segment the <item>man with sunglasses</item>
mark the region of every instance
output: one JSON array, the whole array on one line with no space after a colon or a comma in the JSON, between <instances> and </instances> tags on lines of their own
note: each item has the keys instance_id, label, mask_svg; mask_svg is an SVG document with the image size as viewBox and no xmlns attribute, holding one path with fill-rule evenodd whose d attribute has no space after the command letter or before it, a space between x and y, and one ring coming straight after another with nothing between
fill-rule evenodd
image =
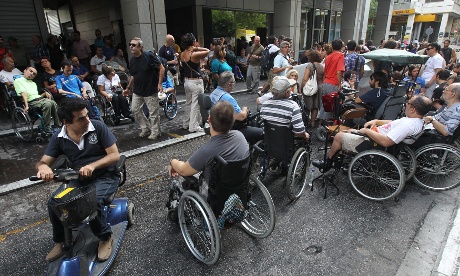
<instances>
[{"instance_id":1,"label":"man with sunglasses","mask_svg":"<svg viewBox=\"0 0 460 276\"><path fill-rule=\"evenodd\" d=\"M123 94L127 94L127 91L132 90L133 95L132 102L132 111L136 121L140 124L141 130L138 137L147 137L152 140L157 139L161 134L160 125L158 92L162 92L163 88L162 84L163 80L164 72L165 69L156 54L152 52L143 52L143 43L141 39L137 37L131 39L129 46L130 50L133 55L130 61L130 68L131 76L126 90ZM150 122L144 114L143 110L144 102L149 110Z\"/></svg>"},{"instance_id":2,"label":"man with sunglasses","mask_svg":"<svg viewBox=\"0 0 460 276\"><path fill-rule=\"evenodd\" d=\"M436 74L442 69L444 69L445 65L444 58L439 54L440 46L436 43L430 43L426 49L426 53L430 57L425 64L425 68L421 76L425 81L425 94L428 98L432 98L433 91L436 87Z\"/></svg>"},{"instance_id":3,"label":"man with sunglasses","mask_svg":"<svg viewBox=\"0 0 460 276\"><path fill-rule=\"evenodd\" d=\"M350 129L337 133L335 136L326 160L316 160L312 161L313 165L321 169L325 172L331 169L338 153L342 150L356 153L373 148L374 143L378 144L384 147L388 147L403 142L407 144L413 144L418 136L423 132L424 122L423 116L431 109L431 100L424 96L413 96L407 103L405 109L405 117L393 121L389 120L373 120L368 122L359 130ZM366 135L357 135L357 133Z\"/></svg>"},{"instance_id":4,"label":"man with sunglasses","mask_svg":"<svg viewBox=\"0 0 460 276\"><path fill-rule=\"evenodd\" d=\"M14 87L16 92L18 96L21 96L24 103L24 111L27 113L31 107L35 107L39 108L42 112L43 118L45 122L46 132L51 133L52 131L50 126L51 120L51 116L53 116L54 122L54 126L57 127L61 126L58 116L57 109L57 105L55 101L51 100L51 94L46 92L39 94L36 83L33 80L37 73L36 69L32 67L27 67L24 71L23 77L17 78L14 82Z\"/></svg>"}]
</instances>

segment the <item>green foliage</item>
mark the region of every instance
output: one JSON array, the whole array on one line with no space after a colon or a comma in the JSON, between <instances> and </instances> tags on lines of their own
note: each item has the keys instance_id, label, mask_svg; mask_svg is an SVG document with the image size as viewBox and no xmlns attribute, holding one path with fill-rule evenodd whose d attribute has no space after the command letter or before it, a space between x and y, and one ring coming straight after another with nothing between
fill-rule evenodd
<instances>
[{"instance_id":1,"label":"green foliage","mask_svg":"<svg viewBox=\"0 0 460 276\"><path fill-rule=\"evenodd\" d=\"M371 0L369 12L368 23L367 31L366 35L367 39L373 39L373 35L375 27L375 20L377 13L378 4L378 0Z\"/></svg>"},{"instance_id":2,"label":"green foliage","mask_svg":"<svg viewBox=\"0 0 460 276\"><path fill-rule=\"evenodd\" d=\"M222 10L212 10L212 27L213 37L235 37L236 29L244 29L255 30L259 27L266 27L266 14L257 13L251 12L237 12Z\"/></svg>"}]
</instances>

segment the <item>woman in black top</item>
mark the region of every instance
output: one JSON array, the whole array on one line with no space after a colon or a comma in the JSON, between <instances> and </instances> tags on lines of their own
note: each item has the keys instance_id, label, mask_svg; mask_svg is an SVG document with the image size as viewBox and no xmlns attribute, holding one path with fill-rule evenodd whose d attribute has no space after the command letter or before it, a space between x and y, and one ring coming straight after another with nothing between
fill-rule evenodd
<instances>
[{"instance_id":1,"label":"woman in black top","mask_svg":"<svg viewBox=\"0 0 460 276\"><path fill-rule=\"evenodd\" d=\"M183 73L185 78L184 83L184 88L186 96L186 110L182 128L187 129L191 132L204 131L200 126L200 111L198 103L198 95L204 92L204 88L203 81L199 72L200 70L200 60L208 56L209 50L201 47L195 47L196 39L192 33L186 33L181 39L182 52L180 58L183 65Z\"/></svg>"},{"instance_id":2,"label":"woman in black top","mask_svg":"<svg viewBox=\"0 0 460 276\"><path fill-rule=\"evenodd\" d=\"M55 78L60 75L62 74L61 70L56 70L51 67L51 63L49 59L46 57L42 57L40 60L41 65L44 69L43 76L44 87L50 91L55 101L59 101L62 97L58 92L56 88Z\"/></svg>"}]
</instances>

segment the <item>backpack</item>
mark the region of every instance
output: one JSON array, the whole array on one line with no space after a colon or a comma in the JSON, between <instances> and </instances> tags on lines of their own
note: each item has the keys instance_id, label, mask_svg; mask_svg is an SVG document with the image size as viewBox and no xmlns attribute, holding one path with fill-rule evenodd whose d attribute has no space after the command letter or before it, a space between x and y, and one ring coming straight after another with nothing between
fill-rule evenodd
<instances>
[{"instance_id":1,"label":"backpack","mask_svg":"<svg viewBox=\"0 0 460 276\"><path fill-rule=\"evenodd\" d=\"M270 56L269 51L272 46L267 46L262 53L261 64L261 69L265 71L267 71L271 69L272 68L268 68L269 66L269 62Z\"/></svg>"},{"instance_id":2,"label":"backpack","mask_svg":"<svg viewBox=\"0 0 460 276\"><path fill-rule=\"evenodd\" d=\"M161 57L154 51L145 51L144 54L145 58L148 59L150 66L150 68L155 70L155 72L159 73L159 64L161 63L165 69L164 72L164 74L162 82L164 82L167 78L167 74L168 68L167 61L166 59Z\"/></svg>"},{"instance_id":3,"label":"backpack","mask_svg":"<svg viewBox=\"0 0 460 276\"><path fill-rule=\"evenodd\" d=\"M313 69L309 78L304 86L302 91L305 96L312 96L316 94L318 90L318 88L316 76L316 68L314 64L315 63L312 63L313 67Z\"/></svg>"},{"instance_id":4,"label":"backpack","mask_svg":"<svg viewBox=\"0 0 460 276\"><path fill-rule=\"evenodd\" d=\"M227 51L226 58L227 63L229 64L231 68L234 68L236 64L236 56L233 51Z\"/></svg>"},{"instance_id":5,"label":"backpack","mask_svg":"<svg viewBox=\"0 0 460 276\"><path fill-rule=\"evenodd\" d=\"M275 52L270 54L269 57L268 69L266 70L271 70L274 66L274 60L278 55L280 51L279 50Z\"/></svg>"}]
</instances>

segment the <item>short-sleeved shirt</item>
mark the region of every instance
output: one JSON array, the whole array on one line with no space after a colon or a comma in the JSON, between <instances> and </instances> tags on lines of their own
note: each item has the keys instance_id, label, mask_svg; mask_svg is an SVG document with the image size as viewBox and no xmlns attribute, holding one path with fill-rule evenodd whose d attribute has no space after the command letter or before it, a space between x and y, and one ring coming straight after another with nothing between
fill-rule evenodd
<instances>
[{"instance_id":1,"label":"short-sleeved shirt","mask_svg":"<svg viewBox=\"0 0 460 276\"><path fill-rule=\"evenodd\" d=\"M376 115L375 114L385 100L390 94L390 90L389 89L381 88L373 88L364 94L358 97L362 100L362 102L372 107L373 109L370 115L371 119L372 118Z\"/></svg>"},{"instance_id":2,"label":"short-sleeved shirt","mask_svg":"<svg viewBox=\"0 0 460 276\"><path fill-rule=\"evenodd\" d=\"M40 98L40 96L38 93L38 91L36 83L23 77L19 78L14 81L14 87L17 94L18 95L20 95L25 92L27 95L27 102Z\"/></svg>"},{"instance_id":3,"label":"short-sleeved shirt","mask_svg":"<svg viewBox=\"0 0 460 276\"><path fill-rule=\"evenodd\" d=\"M96 55L91 58L90 63L91 66L96 66L96 68L98 71L102 71L102 65L106 59L105 55L104 57L103 55L102 58L100 58Z\"/></svg>"},{"instance_id":4,"label":"short-sleeved shirt","mask_svg":"<svg viewBox=\"0 0 460 276\"><path fill-rule=\"evenodd\" d=\"M236 115L237 114L241 112L241 109L237 102L231 95L231 94L226 91L222 88L218 86L212 93L211 92L210 98L213 106L215 104L220 100L224 100L228 102L233 106Z\"/></svg>"},{"instance_id":5,"label":"short-sleeved shirt","mask_svg":"<svg viewBox=\"0 0 460 276\"><path fill-rule=\"evenodd\" d=\"M158 55L163 58L164 58L168 61L170 61L174 60L175 56L175 51L173 46L167 47L164 44L159 50Z\"/></svg>"},{"instance_id":6,"label":"short-sleeved shirt","mask_svg":"<svg viewBox=\"0 0 460 276\"><path fill-rule=\"evenodd\" d=\"M89 45L85 40L81 39L79 40L81 41L74 41L72 46L73 50L73 54L77 56L80 59L85 59L90 57L91 55L91 50Z\"/></svg>"},{"instance_id":7,"label":"short-sleeved shirt","mask_svg":"<svg viewBox=\"0 0 460 276\"><path fill-rule=\"evenodd\" d=\"M10 72L3 70L0 71L0 82L4 83L8 82L12 84L14 82L14 78L13 77L17 75L22 75L22 72L16 68L15 68Z\"/></svg>"},{"instance_id":8,"label":"short-sleeved shirt","mask_svg":"<svg viewBox=\"0 0 460 276\"><path fill-rule=\"evenodd\" d=\"M115 74L112 78L112 80L110 80L104 75L100 75L97 80L97 84L98 86L102 86L104 87L104 91L109 92L111 92L111 87L116 86L114 87L118 87L120 82L120 80L119 76Z\"/></svg>"},{"instance_id":9,"label":"short-sleeved shirt","mask_svg":"<svg viewBox=\"0 0 460 276\"><path fill-rule=\"evenodd\" d=\"M324 79L323 83L327 83L330 84L334 86L338 86L339 85L339 81L337 78L337 71L341 71L344 72L345 70L344 60L344 56L341 52L335 51L334 50L331 54L326 57L325 62L324 75Z\"/></svg>"},{"instance_id":10,"label":"short-sleeved shirt","mask_svg":"<svg viewBox=\"0 0 460 276\"><path fill-rule=\"evenodd\" d=\"M345 65L345 71L351 70L356 72L356 82L359 82L360 80L360 70L363 65L364 67L365 62L365 58L363 56L359 56L357 53L353 52L348 54L347 54L345 58L344 57Z\"/></svg>"},{"instance_id":11,"label":"short-sleeved shirt","mask_svg":"<svg viewBox=\"0 0 460 276\"><path fill-rule=\"evenodd\" d=\"M460 103L457 103L448 108L447 107L445 107L437 114L433 117L437 120L444 125L446 130L449 135L453 135L454 132L460 124Z\"/></svg>"},{"instance_id":12,"label":"short-sleeved shirt","mask_svg":"<svg viewBox=\"0 0 460 276\"><path fill-rule=\"evenodd\" d=\"M162 84L164 90L165 90L169 88L174 88L174 84L173 84L171 79L168 75L166 79Z\"/></svg>"},{"instance_id":13,"label":"short-sleeved shirt","mask_svg":"<svg viewBox=\"0 0 460 276\"><path fill-rule=\"evenodd\" d=\"M261 59L252 57L252 55L260 56L261 57L264 50L264 48L263 46L259 44L258 48L255 44L253 44L250 49L250 52L248 53L250 57L249 60L249 64L253 66L260 66L260 63Z\"/></svg>"},{"instance_id":14,"label":"short-sleeved shirt","mask_svg":"<svg viewBox=\"0 0 460 276\"><path fill-rule=\"evenodd\" d=\"M158 74L159 70L158 69L161 64L157 57L153 56L153 54L149 52L144 52L138 57L133 56L130 60L130 70L131 74L134 78L133 93L140 96L145 97L154 95L154 93L158 93L158 85L159 81ZM150 65L155 65L156 67L154 68ZM152 60L153 64L150 63Z\"/></svg>"},{"instance_id":15,"label":"short-sleeved shirt","mask_svg":"<svg viewBox=\"0 0 460 276\"><path fill-rule=\"evenodd\" d=\"M430 81L432 77L436 74L436 69L442 69L444 61L443 57L438 53L436 55L429 58L425 64L425 69L423 72L421 76L426 82Z\"/></svg>"},{"instance_id":16,"label":"short-sleeved shirt","mask_svg":"<svg viewBox=\"0 0 460 276\"><path fill-rule=\"evenodd\" d=\"M78 69L76 66L73 66L72 74L75 75L80 76L78 75L83 75L87 72L89 72L89 70L82 64L80 64Z\"/></svg>"},{"instance_id":17,"label":"short-sleeved shirt","mask_svg":"<svg viewBox=\"0 0 460 276\"><path fill-rule=\"evenodd\" d=\"M423 131L424 124L424 120L420 118L412 118L404 117L399 119L378 127L378 133L384 134L392 140L395 144L399 144L402 141L407 144L411 144L415 142L415 139L412 138L415 137Z\"/></svg>"},{"instance_id":18,"label":"short-sleeved shirt","mask_svg":"<svg viewBox=\"0 0 460 276\"><path fill-rule=\"evenodd\" d=\"M420 93L421 88L425 88L426 83L424 79L420 77L417 77L414 84L414 81L413 83L410 77L406 77L402 80L407 84L405 84L406 88L410 88L412 86L414 87L418 85L421 87L419 88L414 90L414 94L416 95Z\"/></svg>"},{"instance_id":19,"label":"short-sleeved shirt","mask_svg":"<svg viewBox=\"0 0 460 276\"><path fill-rule=\"evenodd\" d=\"M305 129L304 123L302 119L302 115L299 107L297 103L291 100L287 99L273 99L273 98L264 102L260 111L261 118L268 121L281 126L288 126L292 125L293 131L295 133L304 133Z\"/></svg>"},{"instance_id":20,"label":"short-sleeved shirt","mask_svg":"<svg viewBox=\"0 0 460 276\"><path fill-rule=\"evenodd\" d=\"M199 148L188 160L191 167L197 171L203 171L205 180L209 183L209 180L214 157L220 155L225 160L231 161L232 160L240 160L246 158L249 154L249 147L245 138L241 132L230 129L229 133L212 136L210 140Z\"/></svg>"},{"instance_id":21,"label":"short-sleeved shirt","mask_svg":"<svg viewBox=\"0 0 460 276\"><path fill-rule=\"evenodd\" d=\"M216 58L212 60L211 65L211 73L220 75L221 73L225 71L229 71L232 72L232 68L231 67L226 61L222 62ZM214 87L217 87L217 81L213 79L213 83Z\"/></svg>"},{"instance_id":22,"label":"short-sleeved shirt","mask_svg":"<svg viewBox=\"0 0 460 276\"><path fill-rule=\"evenodd\" d=\"M115 49L108 47L104 46L103 49L103 54L106 59L109 59L115 56L116 54L116 53Z\"/></svg>"},{"instance_id":23,"label":"short-sleeved shirt","mask_svg":"<svg viewBox=\"0 0 460 276\"><path fill-rule=\"evenodd\" d=\"M79 144L77 144L67 136L66 127L62 127L61 131L53 134L45 151L45 155L56 158L63 154L68 158L71 163L71 167L75 169L79 169L84 166L94 162L108 155L105 150L115 144L116 140L115 136L113 134L104 123L96 120L91 120L87 132L83 134L82 138ZM109 167L101 170L106 170L112 172L115 170L115 166L113 165Z\"/></svg>"},{"instance_id":24,"label":"short-sleeved shirt","mask_svg":"<svg viewBox=\"0 0 460 276\"><path fill-rule=\"evenodd\" d=\"M81 90L83 87L83 85L76 75L71 75L67 76L64 74L62 74L56 77L56 85L57 89L61 89L68 92L72 92L77 94L81 97L82 95ZM72 97L73 98L77 96L73 95L65 95L68 97Z\"/></svg>"},{"instance_id":25,"label":"short-sleeved shirt","mask_svg":"<svg viewBox=\"0 0 460 276\"><path fill-rule=\"evenodd\" d=\"M273 68L282 68L290 65L288 61L288 58L281 53L279 53L275 58L273 64L274 64ZM286 72L285 70L282 71L276 74L278 76L285 76Z\"/></svg>"}]
</instances>

